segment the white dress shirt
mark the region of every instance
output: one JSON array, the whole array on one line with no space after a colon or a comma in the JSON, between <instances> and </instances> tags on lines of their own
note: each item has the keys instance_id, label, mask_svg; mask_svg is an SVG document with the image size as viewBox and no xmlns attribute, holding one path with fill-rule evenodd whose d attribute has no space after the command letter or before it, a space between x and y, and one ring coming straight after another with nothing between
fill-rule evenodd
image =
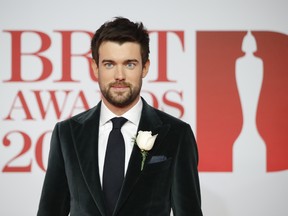
<instances>
[{"instance_id":1,"label":"white dress shirt","mask_svg":"<svg viewBox=\"0 0 288 216\"><path fill-rule=\"evenodd\" d=\"M125 143L125 175L127 170L127 169L134 143L133 140L136 136L137 131L141 115L143 104L140 98L136 105L128 111L121 116L129 120L122 126L121 131L123 135ZM100 180L102 185L103 172L105 156L107 145L109 134L112 129L112 124L111 119L115 117L120 117L117 116L108 109L106 105L102 101L101 106L100 116L99 129L98 146L99 170Z\"/></svg>"}]
</instances>

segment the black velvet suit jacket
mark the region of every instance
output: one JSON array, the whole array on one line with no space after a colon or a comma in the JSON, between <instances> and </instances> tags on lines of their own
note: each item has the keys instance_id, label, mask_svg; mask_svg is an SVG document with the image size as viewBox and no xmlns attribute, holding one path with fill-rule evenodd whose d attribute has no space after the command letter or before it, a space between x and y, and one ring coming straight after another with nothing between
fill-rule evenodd
<instances>
[{"instance_id":1,"label":"black velvet suit jacket","mask_svg":"<svg viewBox=\"0 0 288 216\"><path fill-rule=\"evenodd\" d=\"M136 144L133 149L120 196L114 212L114 216L169 216L172 207L174 216L202 216L199 183L197 170L198 158L197 148L194 136L189 125L150 106L143 99L143 108L138 130L151 131L153 135L159 134L152 149L148 154L143 171L141 171L141 152ZM105 216L105 211L102 191L100 182L98 164L98 135L100 108L101 102L96 107L62 122L56 124L52 136L48 164L37 216L65 216L69 214L73 216Z\"/></svg>"}]
</instances>

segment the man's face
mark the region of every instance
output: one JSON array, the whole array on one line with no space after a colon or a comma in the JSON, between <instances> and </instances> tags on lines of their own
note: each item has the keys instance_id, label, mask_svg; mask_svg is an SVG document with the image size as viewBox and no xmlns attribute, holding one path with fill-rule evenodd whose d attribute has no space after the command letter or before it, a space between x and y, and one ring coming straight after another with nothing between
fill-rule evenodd
<instances>
[{"instance_id":1,"label":"man's face","mask_svg":"<svg viewBox=\"0 0 288 216\"><path fill-rule=\"evenodd\" d=\"M94 71L95 75L98 79L99 86L103 96L103 100L105 104L111 105L115 107L123 108L124 107L132 106L139 100L137 100L140 96L140 92L142 84L142 78L146 76L149 68L149 60L143 67L142 63L141 54L141 49L138 43L131 42L127 42L120 44L116 42L106 41L101 44L99 48L99 65L96 64L94 60L92 63L92 67Z\"/></svg>"}]
</instances>

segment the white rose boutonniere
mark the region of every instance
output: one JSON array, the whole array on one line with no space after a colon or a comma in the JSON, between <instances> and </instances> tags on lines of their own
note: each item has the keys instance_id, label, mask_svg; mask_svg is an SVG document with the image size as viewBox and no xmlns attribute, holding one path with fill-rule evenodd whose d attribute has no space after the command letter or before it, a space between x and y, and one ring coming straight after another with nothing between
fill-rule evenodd
<instances>
[{"instance_id":1,"label":"white rose boutonniere","mask_svg":"<svg viewBox=\"0 0 288 216\"><path fill-rule=\"evenodd\" d=\"M152 136L152 132L150 131L139 131L137 136L136 139L136 143L140 149L141 151L142 156L141 171L143 170L144 165L148 152L149 151L151 150L158 135L158 134Z\"/></svg>"}]
</instances>

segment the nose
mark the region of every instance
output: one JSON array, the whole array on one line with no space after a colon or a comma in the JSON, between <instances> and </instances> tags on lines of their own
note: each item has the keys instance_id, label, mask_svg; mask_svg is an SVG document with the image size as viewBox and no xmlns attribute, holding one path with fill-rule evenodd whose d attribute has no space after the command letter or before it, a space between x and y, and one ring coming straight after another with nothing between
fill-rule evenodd
<instances>
[{"instance_id":1,"label":"nose","mask_svg":"<svg viewBox=\"0 0 288 216\"><path fill-rule=\"evenodd\" d=\"M119 65L119 66L116 67L115 76L115 80L124 80L125 78L125 71L123 67Z\"/></svg>"}]
</instances>

